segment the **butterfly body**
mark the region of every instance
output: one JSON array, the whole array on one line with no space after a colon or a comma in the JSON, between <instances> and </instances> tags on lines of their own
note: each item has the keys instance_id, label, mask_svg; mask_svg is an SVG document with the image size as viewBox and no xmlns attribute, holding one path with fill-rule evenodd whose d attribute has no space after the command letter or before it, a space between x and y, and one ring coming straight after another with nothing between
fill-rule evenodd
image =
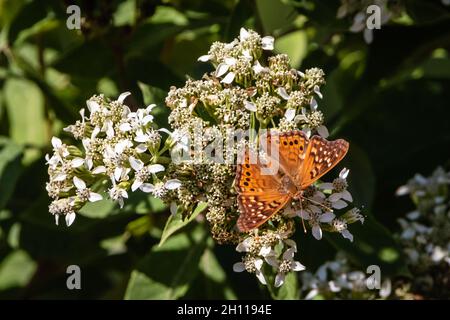
<instances>
[{"instance_id":1,"label":"butterfly body","mask_svg":"<svg viewBox=\"0 0 450 320\"><path fill-rule=\"evenodd\" d=\"M295 130L284 133L271 133L266 136L267 143L264 151L268 159L264 164L258 156L252 156L256 161L251 161L251 152L247 149L245 153L244 162L237 165L236 182L237 197L240 214L237 224L240 231L247 232L261 225L282 209L289 201L301 199L304 189L316 181L335 166L346 154L349 144L344 140L329 141L318 136L314 136L309 140L302 131Z\"/></svg>"}]
</instances>

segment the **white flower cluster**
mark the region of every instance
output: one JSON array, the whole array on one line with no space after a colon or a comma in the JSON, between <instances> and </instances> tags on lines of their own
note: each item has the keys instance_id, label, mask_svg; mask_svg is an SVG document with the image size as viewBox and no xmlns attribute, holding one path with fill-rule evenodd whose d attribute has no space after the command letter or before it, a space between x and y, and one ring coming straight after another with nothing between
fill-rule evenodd
<instances>
[{"instance_id":1,"label":"white flower cluster","mask_svg":"<svg viewBox=\"0 0 450 320\"><path fill-rule=\"evenodd\" d=\"M69 226L75 218L75 213L88 201L96 201L102 198L101 192L108 188L107 195L122 206L129 193L137 191L147 192L170 203L171 213L189 216L200 201L208 203L205 213L213 238L219 243L237 244L237 251L246 253L243 260L235 265L234 270L253 272L265 284L265 272L275 272L275 287L282 286L287 272L304 270L304 266L293 258L298 248L290 238L295 230L294 220L307 222L315 239L322 239L322 231L337 232L352 242L353 238L347 227L351 223L364 220L358 209L347 209L353 199L347 188L347 176L350 170L344 169L332 183L317 183L304 191L302 200L294 201L257 229L247 233L239 233L235 227L239 214L234 183L238 153L242 146L252 146L259 130L270 129L285 131L301 129L309 136L315 133L327 138L328 133L322 112L318 110L317 98L323 98L319 88L325 83L323 70L314 67L301 72L292 68L286 54L268 54L267 59L263 52L274 49L274 39L242 28L239 37L230 43L214 42L207 55L200 57L199 61L210 61L216 69L211 73L205 74L201 80L188 79L182 88L171 88L166 98L166 104L171 110L169 121L173 131L156 128L151 112L154 105L133 112L123 103L128 93L123 94L113 102L100 95L87 100L88 115L81 109L81 120L65 129L79 142L81 146L67 145L57 138L53 138L54 154L47 157L50 178L46 188L53 201L49 207L57 222L60 215L64 215ZM227 161L215 161L223 156L221 148L214 148L214 157L208 157L206 150L220 139L228 147L230 131L250 133L224 152ZM162 133L169 135L163 144ZM344 208L346 213L339 214Z\"/></svg>"},{"instance_id":2,"label":"white flower cluster","mask_svg":"<svg viewBox=\"0 0 450 320\"><path fill-rule=\"evenodd\" d=\"M319 267L315 273L306 272L302 273L302 291L307 299L313 299L319 297L329 299L384 299L390 297L398 299L406 299L441 298L449 296L450 270L450 173L438 167L429 178L417 174L406 184L397 189L396 195L409 195L416 205L416 209L408 213L405 218L398 219L402 230L396 235L399 239L407 259L407 265L413 277L409 278L400 277L382 280L380 291L368 289L366 274L351 267L349 262L343 253L338 253L336 259L325 263Z\"/></svg>"},{"instance_id":3,"label":"white flower cluster","mask_svg":"<svg viewBox=\"0 0 450 320\"><path fill-rule=\"evenodd\" d=\"M368 10L371 6L375 6L380 13L380 28L391 20L399 15L402 8L400 6L398 1L386 0L341 0L341 4L337 12L337 18L341 19L349 16L353 16L353 22L349 30L355 33L363 32L364 39L367 44L373 43L373 29L366 24L370 15L376 15L377 11Z\"/></svg>"},{"instance_id":4,"label":"white flower cluster","mask_svg":"<svg viewBox=\"0 0 450 320\"><path fill-rule=\"evenodd\" d=\"M353 236L348 230L347 225L357 221L364 222L364 217L360 214L360 210L356 208L351 209L338 218L332 211L344 209L354 200L347 188L348 184L346 179L349 173L348 169L344 168L340 173L338 178L334 179L332 183L321 183L317 186L310 186L305 192L305 198L299 206L295 204L287 207L284 211L284 215L291 217L297 216L307 221L312 229L312 235L319 241L322 237L322 229L333 232L339 232L345 238L353 242ZM300 207L300 210L295 210L294 207Z\"/></svg>"},{"instance_id":5,"label":"white flower cluster","mask_svg":"<svg viewBox=\"0 0 450 320\"><path fill-rule=\"evenodd\" d=\"M302 286L301 290L304 295L304 299L308 300L320 297L327 299L373 299L386 298L390 295L392 290L391 285L391 280L387 279L383 280L379 290L375 289L369 289L368 284L368 277L364 272L350 267L349 262L342 253L338 253L336 259L325 263L320 266L315 273L307 272L302 273L301 278Z\"/></svg>"},{"instance_id":6,"label":"white flower cluster","mask_svg":"<svg viewBox=\"0 0 450 320\"><path fill-rule=\"evenodd\" d=\"M64 144L59 138L52 138L53 154L46 156L48 166L49 178L46 188L50 197L54 199L48 209L55 217L57 224L60 214L64 216L68 227L72 224L76 216L76 212L87 202L93 202L101 200L104 196L92 190L103 191L105 185L111 186L107 191L110 198L118 203L122 208L124 204L124 199L128 198L128 192L139 190L161 197L169 190L177 189L180 185L179 179L160 181L157 174L165 170L164 166L159 163L165 150L160 150L161 142L161 130L154 129L153 118L151 112L155 105L133 112L124 104L124 100L130 93L126 92L120 95L117 100L111 101L103 96L95 96L87 101L88 115L85 109L80 110L81 120L63 129L72 135L75 140L81 141L81 146L69 145Z\"/></svg>"},{"instance_id":7,"label":"white flower cluster","mask_svg":"<svg viewBox=\"0 0 450 320\"><path fill-rule=\"evenodd\" d=\"M288 272L295 271L301 271L306 268L299 262L294 260L294 256L297 251L297 246L295 241L287 238L290 234L285 234L273 232L268 232L263 235L253 236L249 236L239 243L235 250L246 253L241 262L234 263L233 270L236 272L246 271L250 273L254 273L258 279L262 284L266 285L267 281L262 271L264 262L276 270L276 275L274 283L274 287L280 287L284 282L285 276Z\"/></svg>"},{"instance_id":8,"label":"white flower cluster","mask_svg":"<svg viewBox=\"0 0 450 320\"><path fill-rule=\"evenodd\" d=\"M411 290L422 294L435 291L439 288L446 287L447 296L450 292L448 285L450 278L450 188L450 173L439 167L428 177L417 174L405 185L398 188L397 195L409 195L415 204L417 208L399 220L402 230L399 237L407 258L407 262L411 271L415 276Z\"/></svg>"}]
</instances>

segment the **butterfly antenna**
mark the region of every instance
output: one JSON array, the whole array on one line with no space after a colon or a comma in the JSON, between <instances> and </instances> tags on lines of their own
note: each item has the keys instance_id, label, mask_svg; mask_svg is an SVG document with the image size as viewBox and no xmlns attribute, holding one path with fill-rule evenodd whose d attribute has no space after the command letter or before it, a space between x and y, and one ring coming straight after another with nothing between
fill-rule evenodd
<instances>
[{"instance_id":1,"label":"butterfly antenna","mask_svg":"<svg viewBox=\"0 0 450 320\"><path fill-rule=\"evenodd\" d=\"M323 204L311 199L311 198L302 197L301 195L301 199L302 198L313 203L322 207L326 209L327 211L332 212L334 211L330 208L331 207L326 206Z\"/></svg>"},{"instance_id":2,"label":"butterfly antenna","mask_svg":"<svg viewBox=\"0 0 450 320\"><path fill-rule=\"evenodd\" d=\"M302 224L305 235L307 232L305 224L303 217L303 215L301 215ZM300 209L301 211L299 212L303 213L302 202L301 198L300 201Z\"/></svg>"}]
</instances>

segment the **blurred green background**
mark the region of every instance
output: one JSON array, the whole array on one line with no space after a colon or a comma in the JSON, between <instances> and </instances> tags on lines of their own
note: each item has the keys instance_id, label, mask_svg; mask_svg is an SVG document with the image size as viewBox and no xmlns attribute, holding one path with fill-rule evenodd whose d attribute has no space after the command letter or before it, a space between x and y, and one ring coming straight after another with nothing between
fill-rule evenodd
<instances>
[{"instance_id":1,"label":"blurred green background","mask_svg":"<svg viewBox=\"0 0 450 320\"><path fill-rule=\"evenodd\" d=\"M182 86L187 77L199 78L212 68L195 60L206 53L213 40L231 41L243 26L276 38L275 50L289 55L294 68L321 67L328 78L319 105L324 112L333 138L338 136L350 140L350 151L343 164L350 168L350 191L367 217L364 226L350 226L356 242L351 243L337 235L320 242L298 233L299 260L311 270L334 256L337 248L346 251L353 262L363 270L370 264L380 264L385 275L408 275L398 246L392 235L398 228L396 220L413 207L409 200L395 197L395 189L417 172L428 174L438 165L449 165L450 153L450 8L440 1L418 0L398 1L406 8L399 17L375 32L373 44L366 44L361 33L349 33L352 17L336 19L339 1L275 0L146 0L52 1L0 0L0 299L154 298L271 298L250 274L233 274L232 265L241 259L232 246L216 246L206 235L204 224L190 225L160 248L156 247L169 211L154 199L134 197L122 211L106 200L84 208L73 227L56 226L47 208L49 201L45 189L47 177L44 155L51 151L50 140L53 135L68 139L60 129L78 119L78 112L90 96L99 92L114 98L124 91L133 92L133 108L155 101L161 106L156 113L161 124L166 123L168 112L163 102L170 85ZM66 267L73 264L80 265L82 272L82 290L67 290L66 285ZM81 30L68 30L66 7L76 3L81 9ZM278 298L296 298L299 292L294 287L278 291Z\"/></svg>"}]
</instances>

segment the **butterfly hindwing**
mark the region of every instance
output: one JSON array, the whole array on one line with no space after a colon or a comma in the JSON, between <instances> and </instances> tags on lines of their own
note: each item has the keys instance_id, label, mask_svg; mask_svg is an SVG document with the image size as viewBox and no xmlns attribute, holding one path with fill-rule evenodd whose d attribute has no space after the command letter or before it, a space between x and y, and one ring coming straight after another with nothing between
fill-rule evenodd
<instances>
[{"instance_id":1,"label":"butterfly hindwing","mask_svg":"<svg viewBox=\"0 0 450 320\"><path fill-rule=\"evenodd\" d=\"M281 209L283 208L290 198L287 194L255 193L248 194L238 194L238 201L239 209L241 213L237 222L238 229L242 232L247 232L260 226Z\"/></svg>"}]
</instances>

